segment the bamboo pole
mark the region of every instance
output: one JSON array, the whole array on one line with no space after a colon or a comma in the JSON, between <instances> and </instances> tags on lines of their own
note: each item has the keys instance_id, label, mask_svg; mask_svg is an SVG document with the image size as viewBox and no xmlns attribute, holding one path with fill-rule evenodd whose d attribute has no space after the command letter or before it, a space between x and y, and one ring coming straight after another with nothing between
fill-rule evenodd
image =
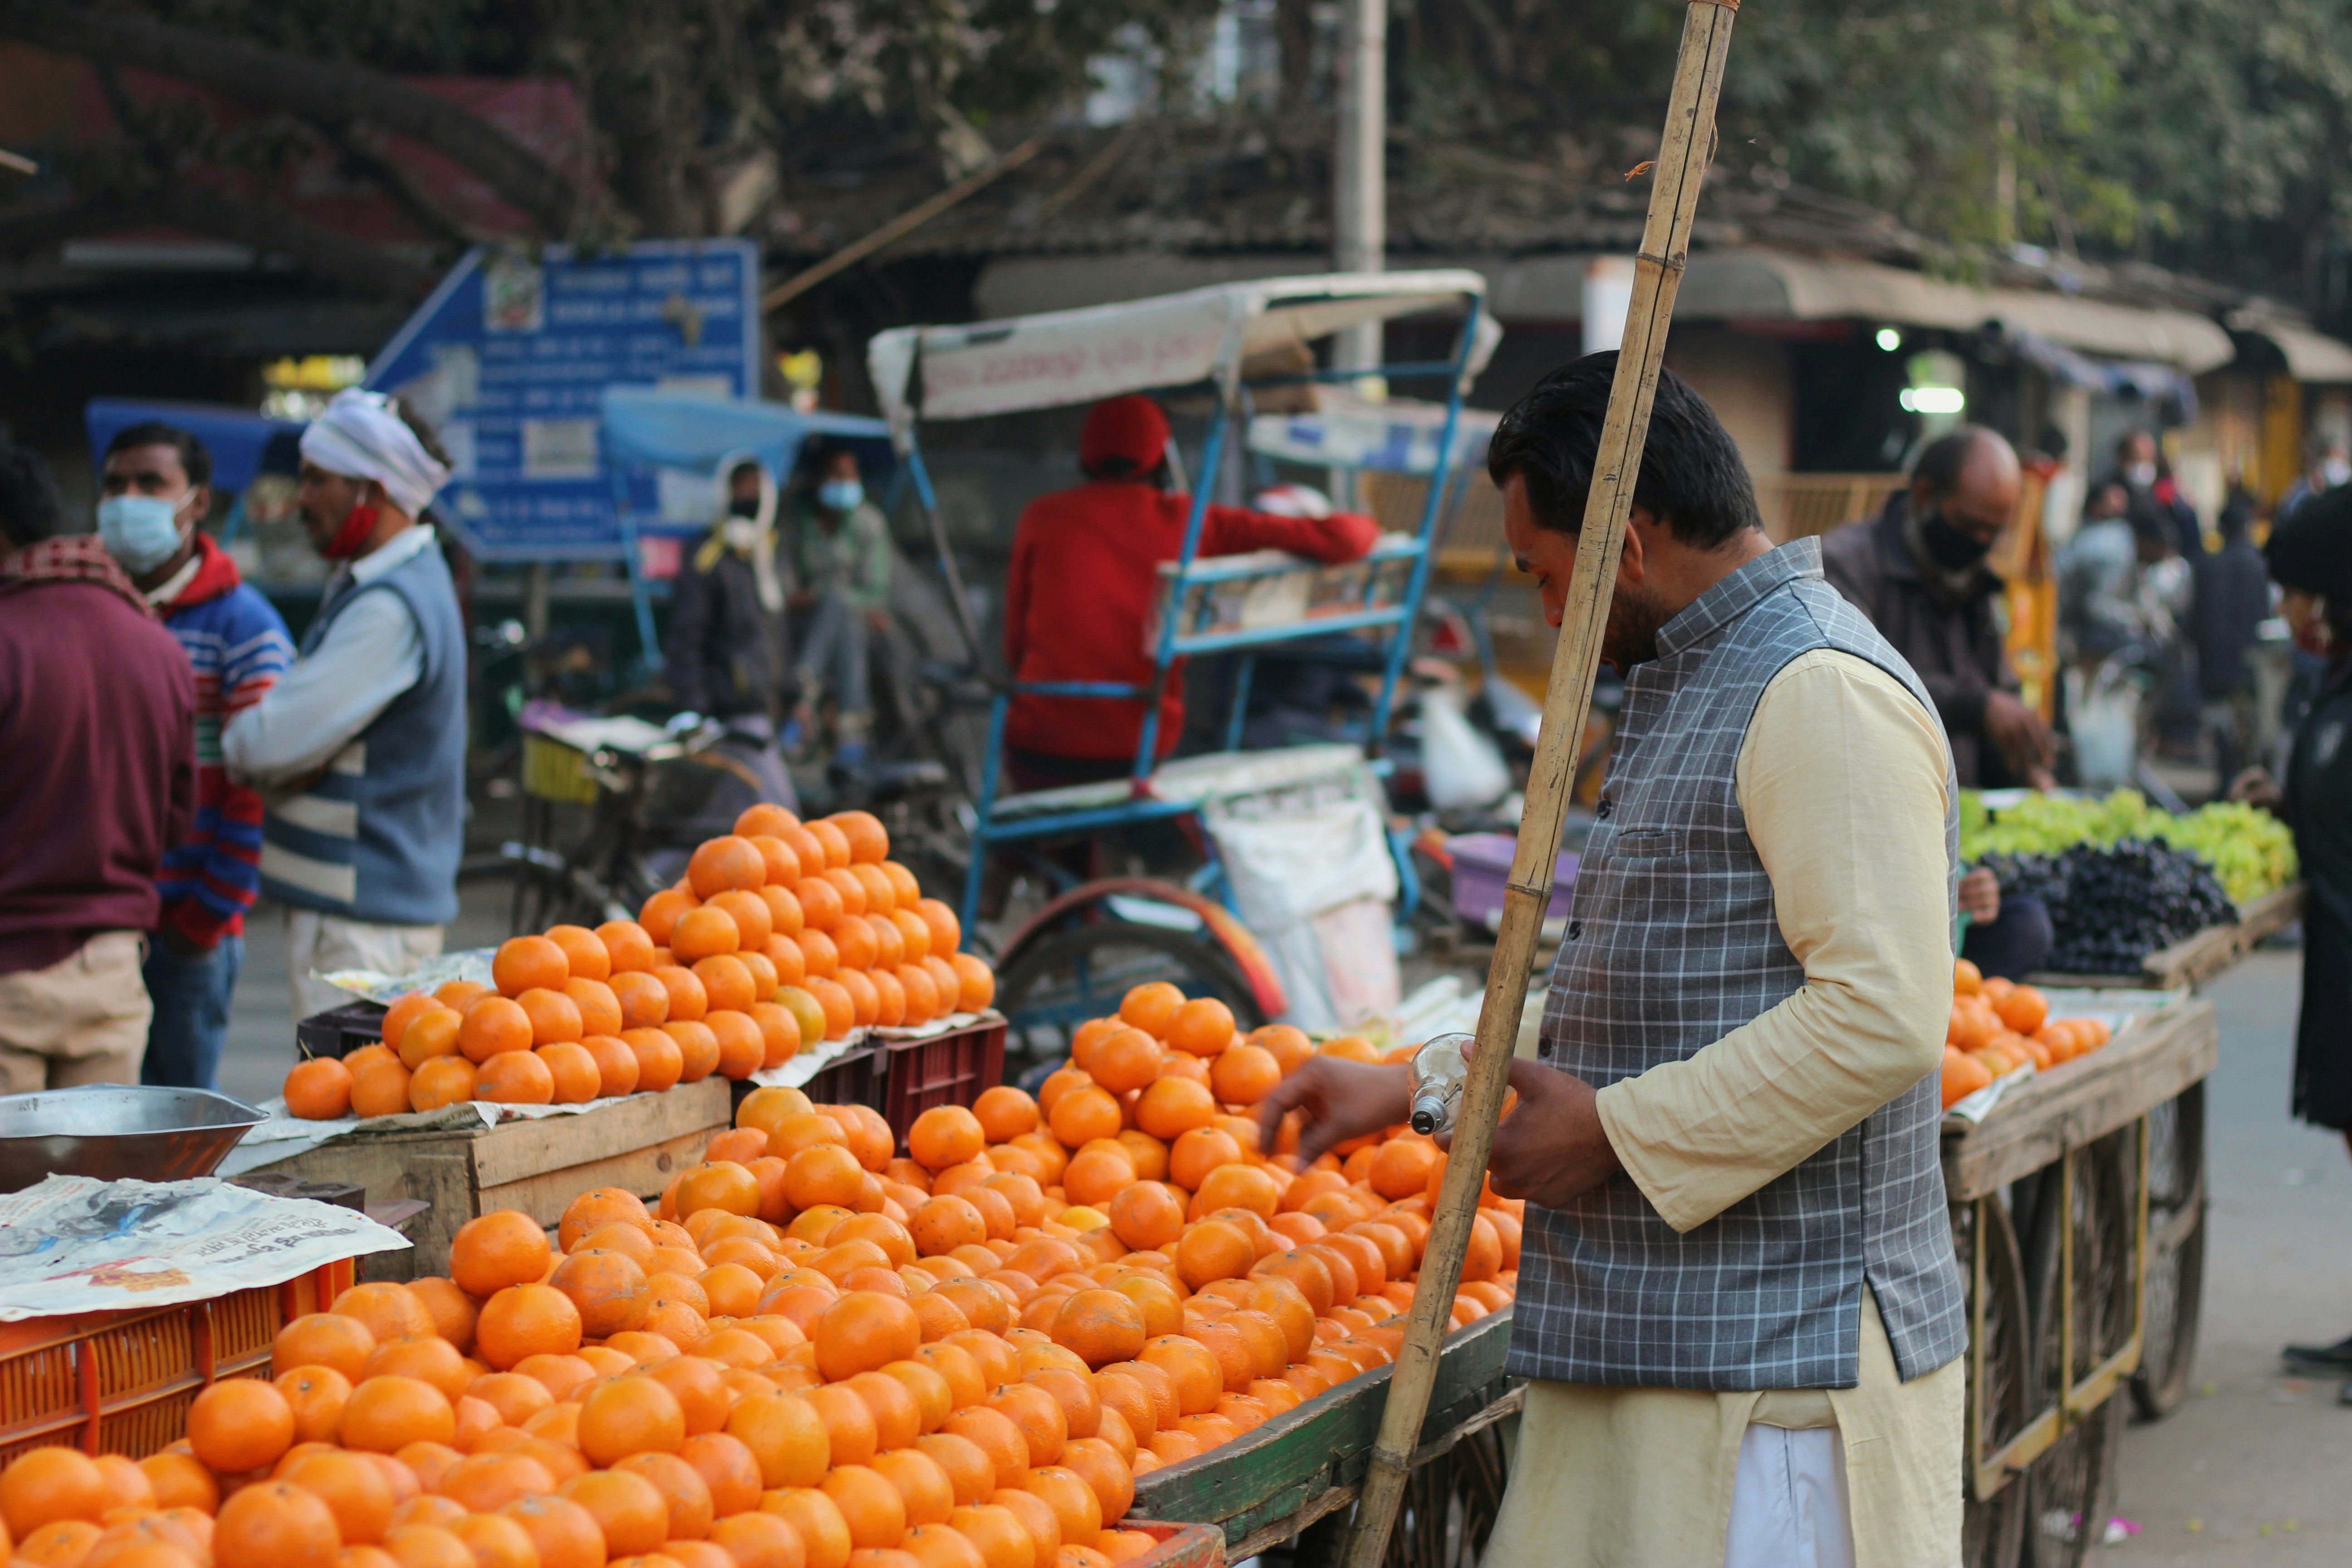
<instances>
[{"instance_id":1,"label":"bamboo pole","mask_svg":"<svg viewBox=\"0 0 2352 1568\"><path fill-rule=\"evenodd\" d=\"M766 292L760 304L763 312L773 311L813 287L898 240L1033 158L1046 144L1044 137L1034 137L981 166L959 181Z\"/></svg>"},{"instance_id":2,"label":"bamboo pole","mask_svg":"<svg viewBox=\"0 0 2352 1568\"><path fill-rule=\"evenodd\" d=\"M1563 826L1674 302L1685 262L1697 195L1715 142L1715 112L1738 0L1692 0L1687 11L1626 323L1548 689L1493 960L1475 1036L1477 1042L1415 1295L1344 1558L1346 1568L1378 1568L1383 1560L1427 1406L1497 1121Z\"/></svg>"}]
</instances>

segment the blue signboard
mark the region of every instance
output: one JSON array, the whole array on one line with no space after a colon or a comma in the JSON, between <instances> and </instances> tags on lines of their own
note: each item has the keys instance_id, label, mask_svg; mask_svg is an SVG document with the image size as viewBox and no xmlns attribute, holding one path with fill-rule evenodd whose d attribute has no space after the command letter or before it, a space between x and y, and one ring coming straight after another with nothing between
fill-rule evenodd
<instances>
[{"instance_id":1,"label":"blue signboard","mask_svg":"<svg viewBox=\"0 0 2352 1568\"><path fill-rule=\"evenodd\" d=\"M486 561L620 560L626 554L600 445L601 396L608 385L636 385L724 398L752 396L760 384L759 252L751 240L644 241L615 252L583 256L551 246L538 256L480 247L468 254L369 366L365 385L408 397L439 433L456 470L438 504L471 553ZM640 527L708 527L707 496L668 493L656 473L640 468L626 477L630 508Z\"/></svg>"}]
</instances>

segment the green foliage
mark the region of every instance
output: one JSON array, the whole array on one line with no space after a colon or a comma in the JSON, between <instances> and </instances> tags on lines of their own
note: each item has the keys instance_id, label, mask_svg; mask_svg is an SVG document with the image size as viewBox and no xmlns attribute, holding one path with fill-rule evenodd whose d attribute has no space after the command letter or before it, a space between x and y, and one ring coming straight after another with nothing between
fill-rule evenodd
<instances>
[{"instance_id":1,"label":"green foliage","mask_svg":"<svg viewBox=\"0 0 2352 1568\"><path fill-rule=\"evenodd\" d=\"M2080 843L2106 847L2125 838L2161 839L2202 859L2210 867L2233 901L2242 904L2292 882L2298 868L2291 832L2273 816L2241 803L2215 803L2179 817L2151 805L2137 791L2124 788L2099 801L2051 794L2029 794L2016 805L1991 813L1977 791L1963 792L1961 810L1961 855L1971 863L1989 854L2053 855Z\"/></svg>"}]
</instances>

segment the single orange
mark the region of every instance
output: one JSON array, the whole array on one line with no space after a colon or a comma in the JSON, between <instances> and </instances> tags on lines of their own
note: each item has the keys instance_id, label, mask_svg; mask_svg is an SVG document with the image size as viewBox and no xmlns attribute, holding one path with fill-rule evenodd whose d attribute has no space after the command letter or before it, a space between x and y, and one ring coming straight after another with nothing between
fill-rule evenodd
<instances>
[{"instance_id":1,"label":"single orange","mask_svg":"<svg viewBox=\"0 0 2352 1568\"><path fill-rule=\"evenodd\" d=\"M847 1521L831 1497L813 1485L774 1489L762 1496L761 1511L776 1514L791 1525L803 1545L806 1568L845 1568L855 1547Z\"/></svg>"},{"instance_id":2,"label":"single orange","mask_svg":"<svg viewBox=\"0 0 2352 1568\"><path fill-rule=\"evenodd\" d=\"M493 979L499 993L511 998L531 988L560 989L572 972L563 947L543 936L526 935L509 939L499 947L493 960Z\"/></svg>"},{"instance_id":3,"label":"single orange","mask_svg":"<svg viewBox=\"0 0 2352 1568\"><path fill-rule=\"evenodd\" d=\"M477 1324L477 1348L483 1360L496 1369L511 1369L531 1355L567 1355L578 1349L582 1338L581 1313L567 1296L550 1285L525 1283L500 1289L484 1305Z\"/></svg>"},{"instance_id":4,"label":"single orange","mask_svg":"<svg viewBox=\"0 0 2352 1568\"><path fill-rule=\"evenodd\" d=\"M621 1556L654 1551L667 1539L669 1510L667 1499L650 1480L631 1471L613 1469L584 1473L561 1484L557 1494L583 1509L596 1522L609 1553Z\"/></svg>"},{"instance_id":5,"label":"single orange","mask_svg":"<svg viewBox=\"0 0 2352 1568\"><path fill-rule=\"evenodd\" d=\"M338 1312L310 1313L294 1319L278 1331L273 1342L272 1374L282 1374L303 1366L323 1366L337 1371L347 1379L356 1376L375 1347L375 1338L365 1322L356 1316Z\"/></svg>"},{"instance_id":6,"label":"single orange","mask_svg":"<svg viewBox=\"0 0 2352 1568\"><path fill-rule=\"evenodd\" d=\"M309 1491L282 1480L269 1480L243 1488L226 1500L215 1521L211 1550L215 1563L265 1564L269 1568L331 1568L341 1544L341 1527L327 1503Z\"/></svg>"},{"instance_id":7,"label":"single orange","mask_svg":"<svg viewBox=\"0 0 2352 1568\"><path fill-rule=\"evenodd\" d=\"M317 1058L300 1063L289 1071L282 1089L290 1115L310 1120L336 1120L350 1114L352 1075L338 1058Z\"/></svg>"},{"instance_id":8,"label":"single orange","mask_svg":"<svg viewBox=\"0 0 2352 1568\"><path fill-rule=\"evenodd\" d=\"M654 963L655 941L642 925L631 921L612 921L596 927L595 934L609 958L607 973L600 977L609 981L621 973L644 972Z\"/></svg>"},{"instance_id":9,"label":"single orange","mask_svg":"<svg viewBox=\"0 0 2352 1568\"><path fill-rule=\"evenodd\" d=\"M677 1039L659 1027L626 1030L620 1038L634 1057L637 1069L636 1090L643 1092L656 1092L669 1089L678 1081L684 1067L684 1057Z\"/></svg>"},{"instance_id":10,"label":"single orange","mask_svg":"<svg viewBox=\"0 0 2352 1568\"><path fill-rule=\"evenodd\" d=\"M547 1063L531 1051L501 1053L482 1065L477 1076L475 1098L492 1102L520 1104L549 1104L554 1100L554 1078Z\"/></svg>"},{"instance_id":11,"label":"single orange","mask_svg":"<svg viewBox=\"0 0 2352 1568\"><path fill-rule=\"evenodd\" d=\"M528 1050L533 1044L533 1017L519 1002L504 995L487 995L473 1004L463 1014L457 1036L458 1049L468 1062L478 1064L499 1053Z\"/></svg>"},{"instance_id":12,"label":"single orange","mask_svg":"<svg viewBox=\"0 0 2352 1568\"><path fill-rule=\"evenodd\" d=\"M533 1053L549 1071L553 1103L565 1104L584 1103L599 1097L604 1091L604 1068L595 1053L583 1043L559 1043L537 1048ZM592 1036L594 1039L610 1039L608 1036Z\"/></svg>"}]
</instances>

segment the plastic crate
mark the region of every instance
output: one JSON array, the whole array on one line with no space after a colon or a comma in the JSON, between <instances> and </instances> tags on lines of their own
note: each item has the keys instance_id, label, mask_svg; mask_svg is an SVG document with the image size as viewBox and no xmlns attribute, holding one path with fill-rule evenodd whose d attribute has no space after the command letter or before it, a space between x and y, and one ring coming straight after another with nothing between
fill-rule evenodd
<instances>
[{"instance_id":1,"label":"plastic crate","mask_svg":"<svg viewBox=\"0 0 2352 1568\"><path fill-rule=\"evenodd\" d=\"M1001 1081L1008 1022L991 1013L962 1028L923 1038L887 1042L885 1047L888 1057L887 1095L880 1109L902 1146L914 1120L924 1111L940 1105L971 1106L982 1090Z\"/></svg>"},{"instance_id":2,"label":"plastic crate","mask_svg":"<svg viewBox=\"0 0 2352 1568\"><path fill-rule=\"evenodd\" d=\"M327 1309L354 1280L354 1261L342 1258L280 1284L236 1290L211 1300L149 1310L110 1310L0 1323L0 1465L34 1447L63 1446L140 1459L184 1436L187 1409L203 1388L222 1378L270 1376L273 1340L280 1328L294 1318Z\"/></svg>"},{"instance_id":3,"label":"plastic crate","mask_svg":"<svg viewBox=\"0 0 2352 1568\"><path fill-rule=\"evenodd\" d=\"M367 1045L382 1041L383 1020L390 1009L385 1005L359 998L303 1019L296 1026L298 1052L304 1058L342 1058Z\"/></svg>"}]
</instances>

